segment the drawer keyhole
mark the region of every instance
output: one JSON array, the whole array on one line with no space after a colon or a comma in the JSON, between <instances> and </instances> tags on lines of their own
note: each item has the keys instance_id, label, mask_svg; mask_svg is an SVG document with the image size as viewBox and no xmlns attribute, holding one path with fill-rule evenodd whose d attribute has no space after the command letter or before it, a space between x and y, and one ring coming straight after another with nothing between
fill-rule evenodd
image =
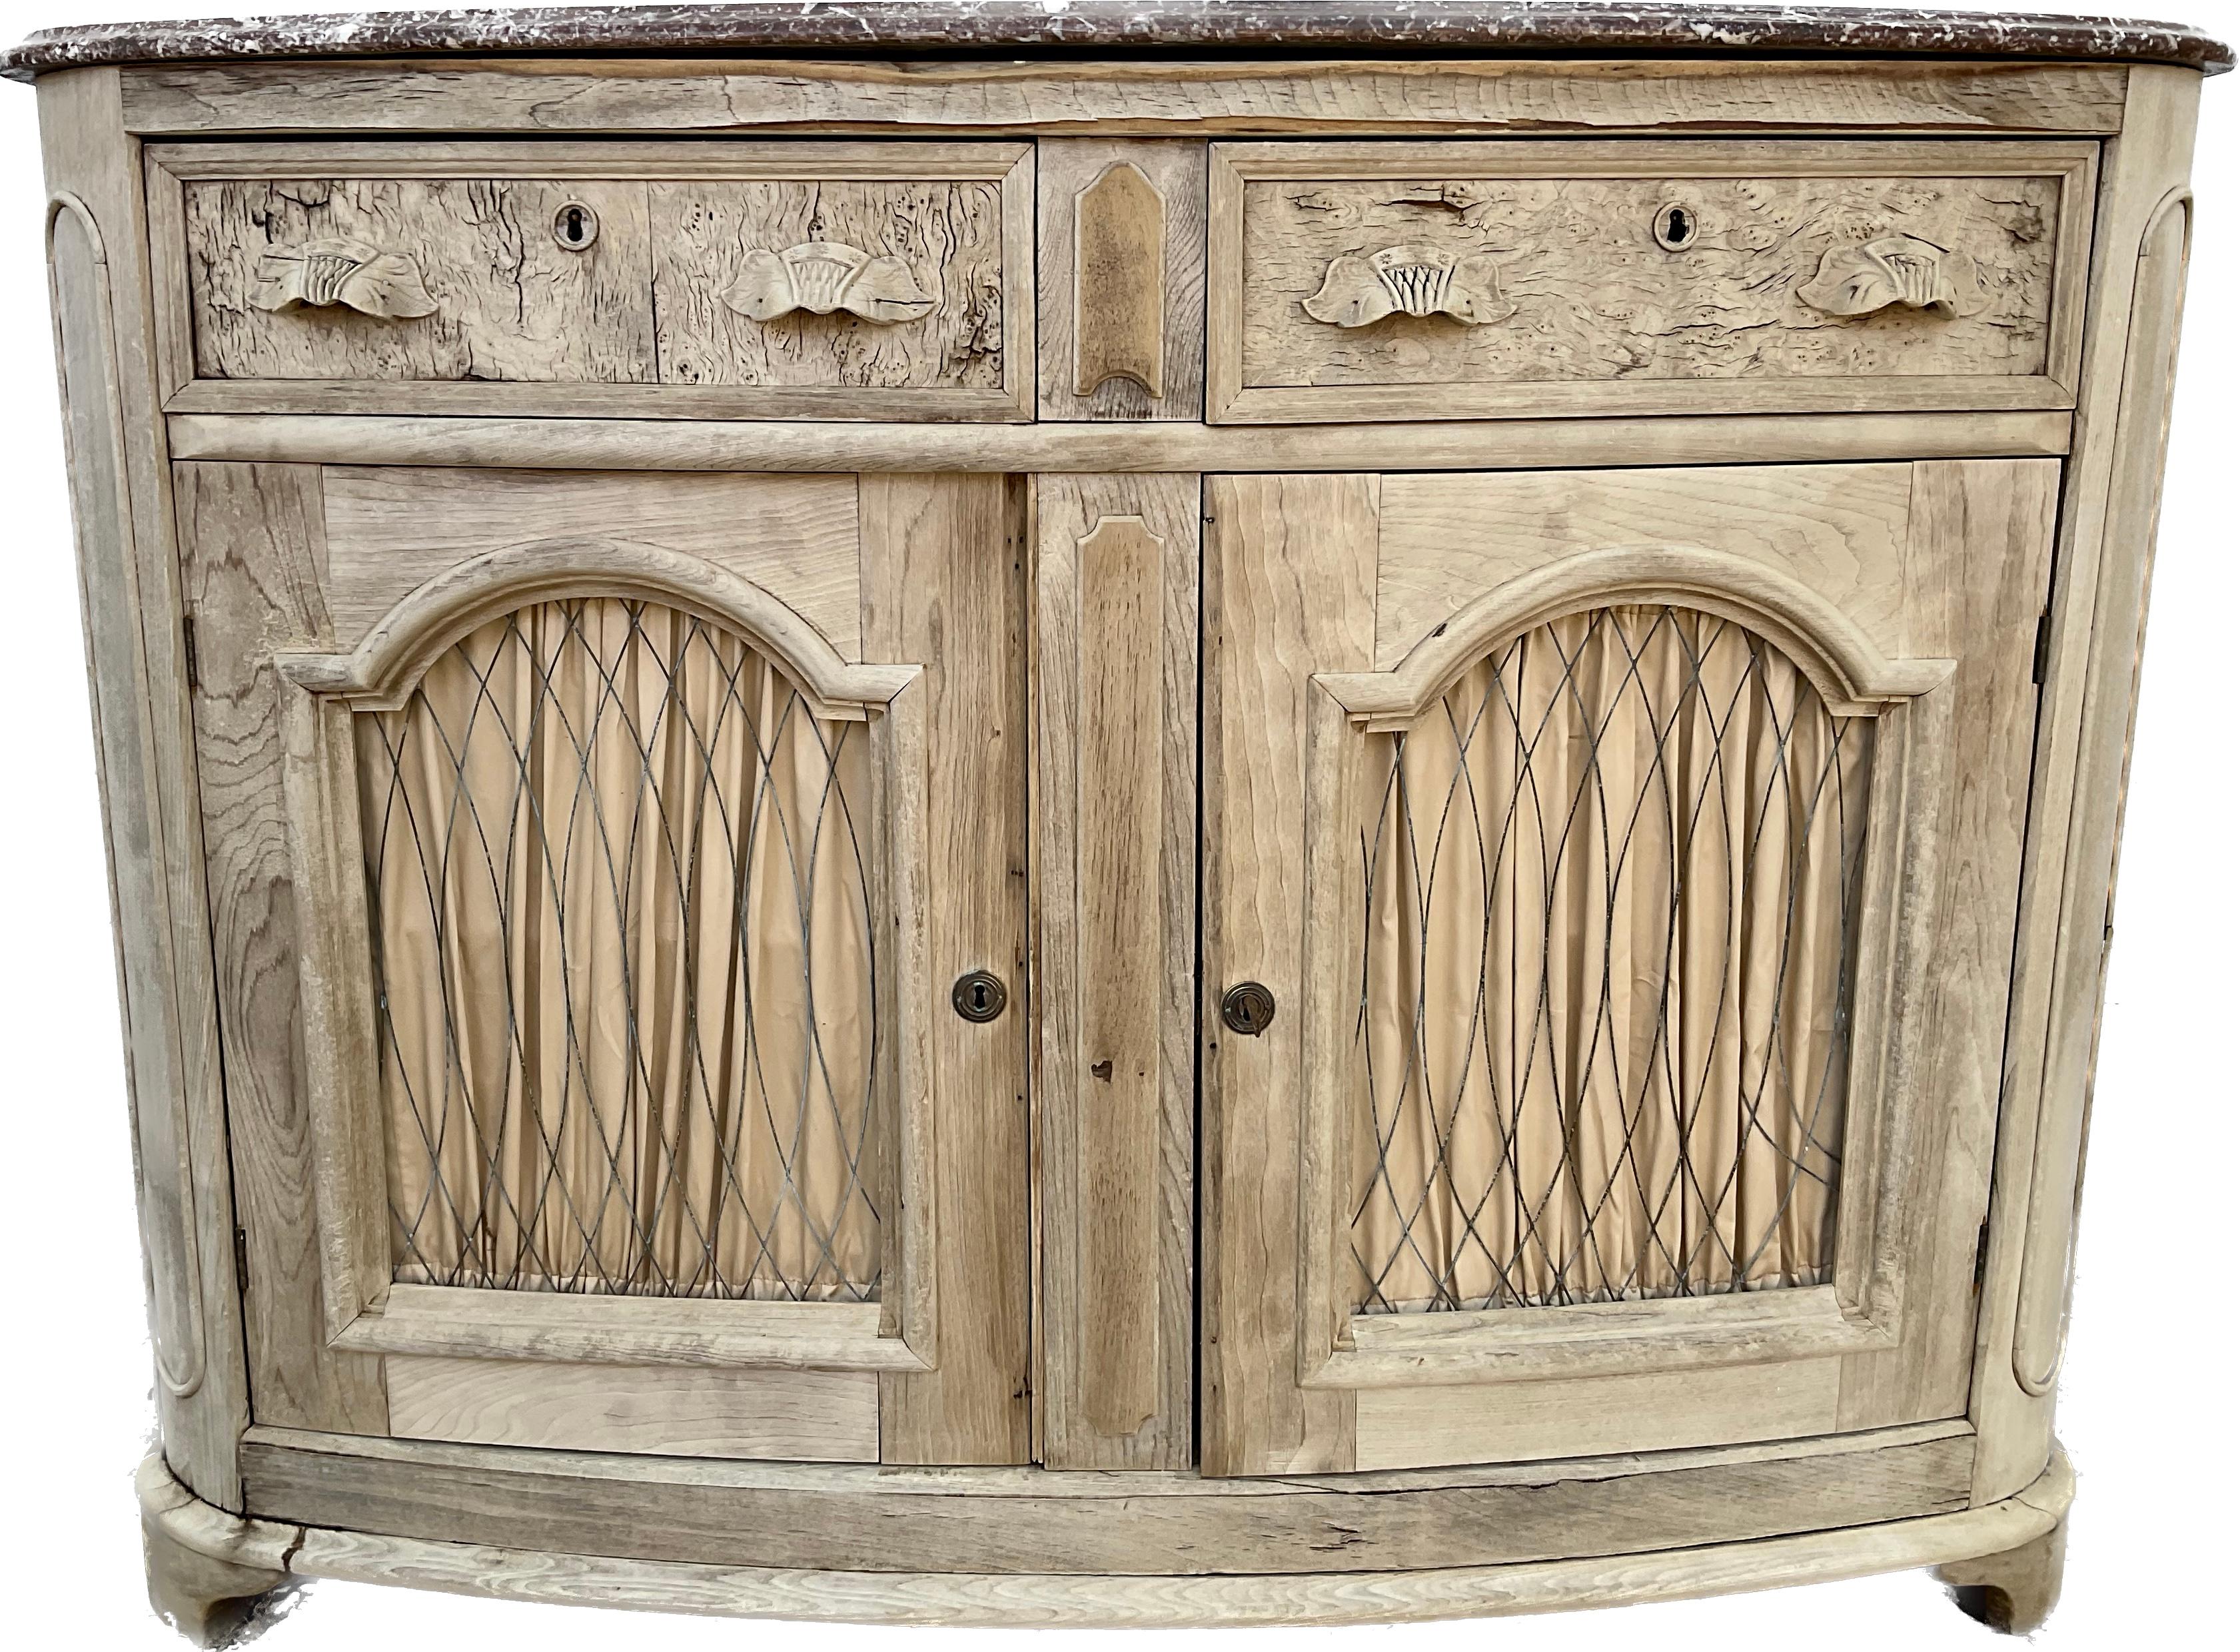
<instances>
[{"instance_id":1,"label":"drawer keyhole","mask_svg":"<svg viewBox=\"0 0 2240 1652\"><path fill-rule=\"evenodd\" d=\"M566 250L578 251L587 249L597 239L599 221L591 208L579 202L571 202L561 206L552 221L555 241Z\"/></svg>"},{"instance_id":2,"label":"drawer keyhole","mask_svg":"<svg viewBox=\"0 0 2240 1652\"><path fill-rule=\"evenodd\" d=\"M1668 250L1676 251L1685 249L1696 241L1700 227L1696 215L1691 209L1680 203L1669 203L1658 208L1652 226L1652 235L1657 244Z\"/></svg>"}]
</instances>

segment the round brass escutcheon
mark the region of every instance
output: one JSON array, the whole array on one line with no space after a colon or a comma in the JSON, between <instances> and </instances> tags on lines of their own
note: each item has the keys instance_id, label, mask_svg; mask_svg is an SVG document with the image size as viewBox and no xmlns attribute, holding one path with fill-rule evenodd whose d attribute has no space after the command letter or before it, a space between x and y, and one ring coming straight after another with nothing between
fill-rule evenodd
<instances>
[{"instance_id":1,"label":"round brass escutcheon","mask_svg":"<svg viewBox=\"0 0 2240 1652\"><path fill-rule=\"evenodd\" d=\"M1230 1030L1244 1036L1259 1036L1273 1021L1276 1005L1271 989L1256 981L1248 981L1232 987L1224 996L1220 1007L1223 1022Z\"/></svg>"},{"instance_id":2,"label":"round brass escutcheon","mask_svg":"<svg viewBox=\"0 0 2240 1652\"><path fill-rule=\"evenodd\" d=\"M580 202L570 202L560 207L553 216L552 231L556 243L564 250L577 251L586 250L597 240L599 228L598 218L592 208Z\"/></svg>"},{"instance_id":3,"label":"round brass escutcheon","mask_svg":"<svg viewBox=\"0 0 2240 1652\"><path fill-rule=\"evenodd\" d=\"M1651 226L1652 236L1659 246L1669 251L1682 250L1693 244L1700 231L1700 222L1693 209L1680 202L1669 202L1657 208Z\"/></svg>"},{"instance_id":4,"label":"round brass escutcheon","mask_svg":"<svg viewBox=\"0 0 2240 1652\"><path fill-rule=\"evenodd\" d=\"M986 970L973 970L959 977L952 987L951 1002L957 1014L970 1023L983 1023L992 1022L1003 1014L1008 1001L1008 990L1002 980Z\"/></svg>"}]
</instances>

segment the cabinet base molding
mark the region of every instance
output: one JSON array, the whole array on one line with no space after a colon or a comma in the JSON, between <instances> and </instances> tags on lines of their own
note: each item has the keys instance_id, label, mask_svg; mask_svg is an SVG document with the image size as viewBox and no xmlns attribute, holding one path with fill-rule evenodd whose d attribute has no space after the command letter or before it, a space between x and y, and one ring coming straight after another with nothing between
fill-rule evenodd
<instances>
[{"instance_id":1,"label":"cabinet base molding","mask_svg":"<svg viewBox=\"0 0 2240 1652\"><path fill-rule=\"evenodd\" d=\"M267 1598L290 1585L288 1542L274 1552L262 1542L266 1532L283 1529L242 1520L197 1499L174 1478L159 1454L144 1460L137 1476L149 1597L152 1609L197 1647L230 1645Z\"/></svg>"},{"instance_id":2,"label":"cabinet base molding","mask_svg":"<svg viewBox=\"0 0 2240 1652\"><path fill-rule=\"evenodd\" d=\"M838 1570L637 1560L380 1535L233 1515L195 1498L151 1455L137 1479L151 1555L193 1588L184 1556L212 1562L212 1577L270 1588L290 1577L398 1584L498 1598L663 1609L703 1615L851 1622L970 1626L1136 1627L1377 1623L1490 1616L1700 1597L1937 1566L1948 1582L2003 1593L2012 1615L1989 1622L2024 1630L2043 1619L2058 1580L2061 1529L2075 1491L2071 1467L2058 1448L2038 1480L2006 1500L1955 1512L1793 1535L1609 1556L1400 1571L1203 1575ZM1124 1502L1106 1517L1124 1520L1165 1499ZM1260 1496L1224 1497L1246 1522ZM964 1496L976 1472L952 1472Z\"/></svg>"},{"instance_id":3,"label":"cabinet base molding","mask_svg":"<svg viewBox=\"0 0 2240 1652\"><path fill-rule=\"evenodd\" d=\"M1940 1566L1937 1576L1951 1589L1956 1603L1968 1615L2003 1634L2030 1635L2043 1624L2058 1602L2065 1563L2067 1526L2065 1515L2050 1529L2013 1550Z\"/></svg>"}]
</instances>

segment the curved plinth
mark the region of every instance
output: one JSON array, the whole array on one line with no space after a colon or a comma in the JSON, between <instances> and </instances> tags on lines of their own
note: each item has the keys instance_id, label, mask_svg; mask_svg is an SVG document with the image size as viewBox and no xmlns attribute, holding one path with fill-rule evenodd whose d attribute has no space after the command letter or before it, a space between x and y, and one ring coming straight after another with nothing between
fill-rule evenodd
<instances>
[{"instance_id":1,"label":"curved plinth","mask_svg":"<svg viewBox=\"0 0 2240 1652\"><path fill-rule=\"evenodd\" d=\"M137 1481L146 1526L174 1547L254 1576L322 1578L403 1585L496 1597L798 1620L951 1625L1111 1627L1374 1623L1494 1615L1689 1598L1934 1566L1962 1569L1966 1562L2024 1550L2057 1530L2074 1495L2073 1473L2057 1448L2043 1475L2012 1498L1964 1511L1819 1533L1616 1556L1385 1573L1137 1576L838 1571L638 1561L369 1535L234 1516L191 1497L156 1456L143 1463Z\"/></svg>"}]
</instances>

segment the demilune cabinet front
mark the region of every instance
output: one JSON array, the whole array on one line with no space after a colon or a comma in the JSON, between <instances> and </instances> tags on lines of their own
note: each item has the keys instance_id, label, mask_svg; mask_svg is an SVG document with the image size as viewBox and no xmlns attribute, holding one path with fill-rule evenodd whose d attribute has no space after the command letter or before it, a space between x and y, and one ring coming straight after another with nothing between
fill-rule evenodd
<instances>
[{"instance_id":1,"label":"demilune cabinet front","mask_svg":"<svg viewBox=\"0 0 2240 1652\"><path fill-rule=\"evenodd\" d=\"M2051 1606L2075 1482L2051 1417L2191 206L2187 187L2199 84L2232 54L2170 26L1893 16L1870 30L1743 8L1710 30L1639 10L1441 6L1434 17L976 2L950 18L851 4L489 19L69 30L0 57L39 83L52 282L163 1426L137 1482L157 1609L208 1635L292 1576L828 1621L1097 1625L1382 1622L1645 1601L1934 1565L1983 1615L2027 1629Z\"/></svg>"},{"instance_id":2,"label":"demilune cabinet front","mask_svg":"<svg viewBox=\"0 0 2240 1652\"><path fill-rule=\"evenodd\" d=\"M193 696L260 1424L459 1442L821 1461L1183 1469L1242 1475L1575 1456L1837 1434L1965 1415L1978 1234L1984 1218L2058 461L2027 459L1483 473L1035 477L623 474L188 463L175 476L199 675Z\"/></svg>"}]
</instances>

